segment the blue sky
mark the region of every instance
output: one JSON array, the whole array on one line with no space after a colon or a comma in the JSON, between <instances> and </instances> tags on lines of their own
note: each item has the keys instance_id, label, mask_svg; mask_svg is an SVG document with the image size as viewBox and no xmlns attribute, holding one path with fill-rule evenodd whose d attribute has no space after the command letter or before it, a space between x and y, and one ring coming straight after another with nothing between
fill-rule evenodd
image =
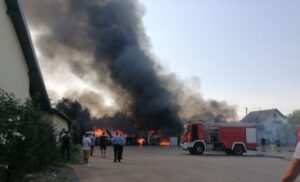
<instances>
[{"instance_id":1,"label":"blue sky","mask_svg":"<svg viewBox=\"0 0 300 182\"><path fill-rule=\"evenodd\" d=\"M167 70L176 73L182 78L196 76L201 79L201 90L205 98L212 98L220 100L225 100L230 104L238 105L238 114L242 117L245 112L245 106L251 111L261 109L277 108L286 115L296 109L300 109L300 79L299 75L300 63L300 1L294 0L285 1L279 0L186 0L139 0L145 7L146 13L143 19L147 34L150 39L153 51Z\"/></svg>"}]
</instances>

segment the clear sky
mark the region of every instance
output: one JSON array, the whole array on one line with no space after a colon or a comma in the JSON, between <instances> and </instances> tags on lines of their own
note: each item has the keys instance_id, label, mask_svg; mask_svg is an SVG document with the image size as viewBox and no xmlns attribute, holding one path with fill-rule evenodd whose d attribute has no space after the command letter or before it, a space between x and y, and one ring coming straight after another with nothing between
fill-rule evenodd
<instances>
[{"instance_id":1,"label":"clear sky","mask_svg":"<svg viewBox=\"0 0 300 182\"><path fill-rule=\"evenodd\" d=\"M145 6L146 12L143 20L152 45L152 50L160 60L159 60L169 71L176 72L180 77L185 78L196 76L201 79L201 89L205 98L211 98L219 100L225 100L230 104L237 105L240 117L244 116L246 106L250 111L262 109L278 108L284 114L288 114L296 109L300 109L300 78L299 74L300 66L300 1L294 0L208 0L139 0Z\"/></svg>"}]
</instances>

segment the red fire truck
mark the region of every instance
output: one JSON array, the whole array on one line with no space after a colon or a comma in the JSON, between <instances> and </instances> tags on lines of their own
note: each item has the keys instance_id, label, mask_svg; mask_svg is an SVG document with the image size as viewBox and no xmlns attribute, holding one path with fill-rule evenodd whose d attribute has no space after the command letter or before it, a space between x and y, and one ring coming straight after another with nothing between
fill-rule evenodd
<instances>
[{"instance_id":1,"label":"red fire truck","mask_svg":"<svg viewBox=\"0 0 300 182\"><path fill-rule=\"evenodd\" d=\"M211 150L224 150L228 154L241 155L248 150L256 150L257 145L256 142L256 126L248 124L240 124L220 123L208 124L203 121L189 121L184 124L184 132L181 137L181 145L182 149L187 150L192 154L202 155L204 151Z\"/></svg>"}]
</instances>

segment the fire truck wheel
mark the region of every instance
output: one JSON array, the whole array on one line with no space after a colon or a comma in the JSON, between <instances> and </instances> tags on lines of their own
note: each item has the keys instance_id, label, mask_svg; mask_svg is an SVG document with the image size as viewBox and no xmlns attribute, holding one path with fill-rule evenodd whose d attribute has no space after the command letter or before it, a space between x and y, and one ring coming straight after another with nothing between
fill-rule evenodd
<instances>
[{"instance_id":1,"label":"fire truck wheel","mask_svg":"<svg viewBox=\"0 0 300 182\"><path fill-rule=\"evenodd\" d=\"M204 145L201 143L196 143L193 148L193 153L197 155L202 155L204 151Z\"/></svg>"},{"instance_id":2,"label":"fire truck wheel","mask_svg":"<svg viewBox=\"0 0 300 182\"><path fill-rule=\"evenodd\" d=\"M234 154L237 155L242 155L244 152L244 147L241 145L236 145L233 150Z\"/></svg>"}]
</instances>

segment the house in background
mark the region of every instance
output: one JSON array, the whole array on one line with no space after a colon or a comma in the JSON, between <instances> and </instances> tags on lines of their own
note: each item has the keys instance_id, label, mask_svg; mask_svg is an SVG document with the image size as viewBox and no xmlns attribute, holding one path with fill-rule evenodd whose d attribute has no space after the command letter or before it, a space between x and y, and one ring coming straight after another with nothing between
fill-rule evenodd
<instances>
[{"instance_id":1,"label":"house in background","mask_svg":"<svg viewBox=\"0 0 300 182\"><path fill-rule=\"evenodd\" d=\"M29 32L27 27L19 0L0 0L0 67L0 89L10 93L14 93L16 97L24 101L29 98L36 97L41 106L46 118L52 123L57 133L61 131L62 128L69 130L72 124L72 122L67 116L52 108L37 60Z\"/></svg>"},{"instance_id":2,"label":"house in background","mask_svg":"<svg viewBox=\"0 0 300 182\"><path fill-rule=\"evenodd\" d=\"M59 140L58 137L60 133L63 129L67 130L71 130L73 122L72 120L63 113L56 109L51 109L51 111L45 112L44 117L49 121L50 121L54 128L56 137L57 137L57 141Z\"/></svg>"},{"instance_id":3,"label":"house in background","mask_svg":"<svg viewBox=\"0 0 300 182\"><path fill-rule=\"evenodd\" d=\"M261 138L265 138L269 144L274 143L275 143L279 140L282 145L290 145L295 143L296 141L296 137L294 136L293 129L289 122L288 118L281 113L278 109L271 109L267 110L263 110L250 112L246 117L241 120L241 122L246 123L250 123L257 124L257 139L260 140ZM259 142L261 141L256 141Z\"/></svg>"}]
</instances>

